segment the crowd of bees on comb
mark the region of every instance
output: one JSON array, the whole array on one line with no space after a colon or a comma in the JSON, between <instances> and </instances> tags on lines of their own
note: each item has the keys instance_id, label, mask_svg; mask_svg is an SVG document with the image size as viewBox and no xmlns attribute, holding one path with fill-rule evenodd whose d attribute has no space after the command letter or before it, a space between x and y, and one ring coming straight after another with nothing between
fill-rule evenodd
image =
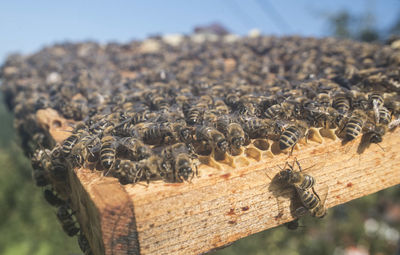
<instances>
[{"instance_id":1,"label":"crowd of bees on comb","mask_svg":"<svg viewBox=\"0 0 400 255\"><path fill-rule=\"evenodd\" d=\"M262 139L275 143L279 152L290 153L298 142L309 137L313 128L329 130L344 141L351 141L361 135L366 144L379 144L386 133L400 125L400 99L398 93L400 89L400 52L387 45L371 44L328 38L323 39L292 37L238 37L230 35L193 34L195 35L170 37L155 36L143 41L134 41L128 44L66 43L45 48L35 54L27 56L11 55L1 69L2 89L7 106L14 112L16 126L27 154L32 156L33 176L37 185L46 187L53 183L62 183L71 167L84 167L102 171L103 175L118 178L122 184L161 179L170 182L189 182L197 175L200 158L207 157L217 161L242 155L246 146ZM36 122L35 111L52 107L67 119L73 120L73 130L68 138L60 144L56 144ZM50 203L67 212L61 218L68 233L75 234L80 230L71 224L72 214L50 189L45 189L45 197ZM296 187L301 197L312 188Z\"/></svg>"}]
</instances>

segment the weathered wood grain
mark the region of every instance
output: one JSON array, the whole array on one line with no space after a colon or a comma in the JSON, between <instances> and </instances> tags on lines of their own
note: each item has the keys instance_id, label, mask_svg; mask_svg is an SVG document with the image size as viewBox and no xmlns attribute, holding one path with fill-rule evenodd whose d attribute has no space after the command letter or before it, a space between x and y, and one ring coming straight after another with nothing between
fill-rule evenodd
<instances>
[{"instance_id":1,"label":"weathered wood grain","mask_svg":"<svg viewBox=\"0 0 400 255\"><path fill-rule=\"evenodd\" d=\"M68 177L72 192L71 197L72 205L95 253L102 254L199 254L230 243L238 239L284 223L293 219L292 213L299 203L295 197L294 189L282 187L271 181L279 170L287 161L292 164L294 156L298 159L305 172L317 178L316 189L321 198L327 196L325 206L329 208L378 191L400 183L400 156L397 146L400 142L400 128L385 135L383 142L379 146L372 144L362 153L358 153L361 138L343 145L340 139L324 138L322 143L310 142L293 151L292 157L288 158L288 154L274 155L267 151L261 159L247 158L249 165L245 166L243 160L237 160L235 169L222 163L220 170L202 164L199 169L200 174L189 183L168 183L160 181L121 186L117 179L103 176L101 172L84 169L74 169ZM56 134L54 129L62 129L58 126L46 125L50 130L50 134ZM65 139L54 135L55 140L59 142Z\"/></svg>"}]
</instances>

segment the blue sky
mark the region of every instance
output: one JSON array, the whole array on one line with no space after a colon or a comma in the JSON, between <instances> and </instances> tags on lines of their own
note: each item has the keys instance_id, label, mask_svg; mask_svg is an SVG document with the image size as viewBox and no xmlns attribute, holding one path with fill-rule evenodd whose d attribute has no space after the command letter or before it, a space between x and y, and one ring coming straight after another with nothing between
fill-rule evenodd
<instances>
[{"instance_id":1,"label":"blue sky","mask_svg":"<svg viewBox=\"0 0 400 255\"><path fill-rule=\"evenodd\" d=\"M367 11L374 14L379 28L387 28L400 13L400 0L339 0L333 1L311 0L285 0L281 1L267 0L206 0L198 1L178 0L130 1L126 0L102 1L104 0L90 1L79 0L62 1L39 0L33 1L0 1L0 64L9 53L18 52L26 54L39 50L43 46L65 41L94 40L101 42L115 41L120 42L126 42L132 39L142 39L152 34L190 33L195 25L219 22L229 28L231 32L242 35L246 34L251 28L258 28L265 34L281 35L294 34L306 36L328 36L326 17L334 12L345 9L356 15L361 15Z\"/></svg>"}]
</instances>

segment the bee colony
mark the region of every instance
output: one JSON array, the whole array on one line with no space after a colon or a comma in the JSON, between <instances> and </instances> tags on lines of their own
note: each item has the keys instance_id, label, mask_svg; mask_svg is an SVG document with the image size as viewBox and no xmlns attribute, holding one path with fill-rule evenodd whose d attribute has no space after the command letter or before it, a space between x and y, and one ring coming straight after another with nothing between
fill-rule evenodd
<instances>
[{"instance_id":1,"label":"bee colony","mask_svg":"<svg viewBox=\"0 0 400 255\"><path fill-rule=\"evenodd\" d=\"M44 198L57 209L57 216L65 232L71 236L78 235L79 244L85 254L192 254L205 252L230 243L240 238L290 221L304 214L323 218L327 208L399 183L397 145L400 140L396 127L400 124L400 52L388 46L328 38L322 39L291 37L249 37L192 35L193 36L157 37L125 44L67 43L48 47L30 56L13 55L8 58L1 70L2 89L6 103L15 114L15 125L27 156L32 157L33 177L36 184L44 189Z\"/></svg>"}]
</instances>

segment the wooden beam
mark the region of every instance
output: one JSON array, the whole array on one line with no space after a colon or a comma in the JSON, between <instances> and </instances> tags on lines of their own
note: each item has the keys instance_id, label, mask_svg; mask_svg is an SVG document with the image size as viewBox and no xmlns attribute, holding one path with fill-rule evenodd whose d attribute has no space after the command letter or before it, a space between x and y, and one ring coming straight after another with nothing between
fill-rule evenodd
<instances>
[{"instance_id":1,"label":"wooden beam","mask_svg":"<svg viewBox=\"0 0 400 255\"><path fill-rule=\"evenodd\" d=\"M323 138L317 134L313 141L300 145L289 159L286 153L273 154L270 149L275 147L264 142L264 151L251 146L245 150L242 155L213 167L203 164L199 168L200 174L189 183L167 183L163 181L153 181L149 184L122 185L114 178L102 176L102 172L85 169L75 169L70 172L69 179L72 206L95 254L198 254L226 245L239 239L293 220L293 213L299 204L293 189L275 184L274 177L286 162L292 163L294 156L298 159L305 172L316 178L316 190L320 197L327 197L325 205L329 208L378 191L400 183L400 155L397 150L400 139L400 129L386 134L380 146L372 144L367 148L360 148L360 137L346 144L327 132L322 132ZM62 142L66 134L60 135L67 121L58 116L50 118L38 118L57 142ZM50 125L54 118L61 119L62 125Z\"/></svg>"}]
</instances>

